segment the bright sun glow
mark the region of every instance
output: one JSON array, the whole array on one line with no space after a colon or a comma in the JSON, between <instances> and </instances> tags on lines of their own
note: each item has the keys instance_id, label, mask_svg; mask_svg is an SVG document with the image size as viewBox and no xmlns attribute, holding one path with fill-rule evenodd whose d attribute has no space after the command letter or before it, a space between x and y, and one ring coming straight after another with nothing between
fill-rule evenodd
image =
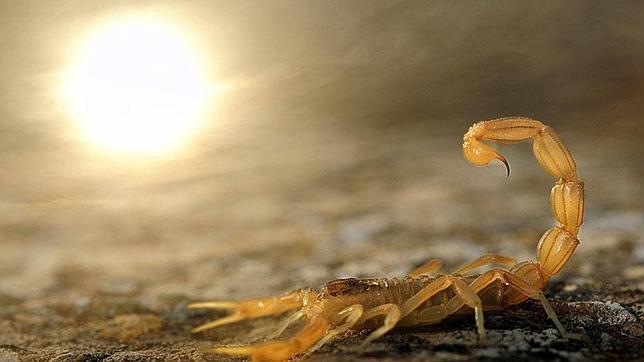
<instances>
[{"instance_id":1,"label":"bright sun glow","mask_svg":"<svg viewBox=\"0 0 644 362\"><path fill-rule=\"evenodd\" d=\"M146 18L128 18L109 24L92 33L81 46L76 59L66 77L63 89L64 95L82 132L91 142L104 149L112 151L130 153L154 153L173 149L195 131L202 118L208 90L207 83L194 50L180 33L169 24Z\"/></svg>"}]
</instances>

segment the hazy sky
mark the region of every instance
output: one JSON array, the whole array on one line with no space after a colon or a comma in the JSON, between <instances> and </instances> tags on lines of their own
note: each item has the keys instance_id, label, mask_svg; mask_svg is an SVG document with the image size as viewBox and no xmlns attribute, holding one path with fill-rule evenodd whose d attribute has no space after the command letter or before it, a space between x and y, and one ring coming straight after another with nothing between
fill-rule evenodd
<instances>
[{"instance_id":1,"label":"hazy sky","mask_svg":"<svg viewBox=\"0 0 644 362\"><path fill-rule=\"evenodd\" d=\"M89 153L73 135L73 125L55 93L63 70L73 56L72 43L103 18L131 12L158 13L175 20L193 36L206 60L209 80L225 88L204 132L197 139L189 159L199 163L198 172L216 168L220 143L252 146L261 136L251 137L254 132L271 135L264 140L270 144L283 126L289 138L305 126L323 133L333 125L367 130L371 127L405 127L410 124L433 123L438 126L453 125L457 134L472 121L510 114L527 115L564 123L570 120L593 126L606 123L600 117L619 115L614 121L641 122L641 105L644 100L644 2L560 1L538 2L494 1L340 1L1 1L0 7L0 161L4 170L0 179L0 198L12 202L55 199L95 193L96 185L131 175L132 170L124 171L108 157Z\"/></svg>"},{"instance_id":2,"label":"hazy sky","mask_svg":"<svg viewBox=\"0 0 644 362\"><path fill-rule=\"evenodd\" d=\"M476 169L465 163L461 148L462 135L473 122L509 115L531 116L553 126L576 156L587 193L587 215L588 253L611 251L603 239L623 247L641 233L644 120L644 1L306 1L52 1L0 0L0 280L0 292L24 296L45 293L78 277L81 284L101 285L114 276L147 282L155 293L194 293L221 297L230 291L216 279L234 274L231 284L257 296L279 280L255 275L275 270L248 267L255 257L247 253L268 253L276 265L294 273L298 264L286 266L280 253L298 248L305 266L332 265L350 240L365 243L340 275L383 275L379 263L406 267L381 247L422 259L426 243L438 242L432 257L460 258L465 245L468 255L498 250L516 255L532 255L537 236L551 222L547 195L553 180L539 168L527 144L502 149L514 168L508 181L500 164ZM200 53L207 82L216 91L208 102L208 114L179 151L147 157L98 149L78 131L78 125L58 93L68 68L78 56L77 43L100 24L117 21L130 14L153 14L181 29ZM494 242L494 246L461 244L468 237ZM126 60L135 57L124 50L116 55ZM167 289L169 280L177 280L176 289ZM422 249L406 249L410 242Z\"/></svg>"}]
</instances>

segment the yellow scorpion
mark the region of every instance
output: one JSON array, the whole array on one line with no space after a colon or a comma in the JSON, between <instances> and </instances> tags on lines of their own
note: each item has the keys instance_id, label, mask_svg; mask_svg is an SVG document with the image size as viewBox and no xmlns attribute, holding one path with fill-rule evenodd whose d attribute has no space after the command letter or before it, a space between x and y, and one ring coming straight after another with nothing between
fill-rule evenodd
<instances>
[{"instance_id":1,"label":"yellow scorpion","mask_svg":"<svg viewBox=\"0 0 644 362\"><path fill-rule=\"evenodd\" d=\"M301 289L277 297L230 302L207 302L190 304L189 308L229 309L232 313L225 317L197 327L192 332L198 332L243 320L279 314L292 310L299 310L287 318L276 333L276 338L291 324L304 317L306 321L303 328L288 339L266 342L258 345L217 347L210 350L215 353L250 356L254 361L275 361L286 360L304 352L311 353L348 330L372 329L363 343L363 347L396 327L436 324L450 315L468 313L473 309L478 333L482 340L486 336L483 314L484 310L498 310L531 298L539 300L563 337L569 337L542 291L545 283L565 265L578 245L578 232L583 221L584 207L584 184L578 177L575 161L567 148L552 128L535 119L511 117L480 122L471 126L463 138L463 149L466 159L476 166L486 165L494 159L503 162L509 175L509 165L504 156L483 141L506 144L532 140L534 155L543 169L558 180L551 191L550 202L556 225L544 233L537 246L537 260L517 263L513 258L492 254L484 255L448 274L437 274L442 264L440 260L432 259L403 278L381 279L338 279L327 283L319 292L311 289ZM472 274L473 269L490 264L500 266L480 274Z\"/></svg>"}]
</instances>

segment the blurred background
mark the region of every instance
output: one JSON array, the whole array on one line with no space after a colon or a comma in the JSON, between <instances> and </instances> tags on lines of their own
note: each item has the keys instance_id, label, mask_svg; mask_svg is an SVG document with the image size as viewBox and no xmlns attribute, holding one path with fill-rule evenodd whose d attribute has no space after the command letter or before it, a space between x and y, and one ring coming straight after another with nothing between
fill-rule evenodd
<instances>
[{"instance_id":1,"label":"blurred background","mask_svg":"<svg viewBox=\"0 0 644 362\"><path fill-rule=\"evenodd\" d=\"M644 118L644 3L639 1L495 2L303 1L68 1L0 1L0 301L8 306L34 300L78 306L102 295L129 297L153 310L171 308L159 301L169 296L197 299L225 299L272 294L342 276L398 276L431 257L444 258L450 267L489 251L532 259L538 238L552 223L547 197L554 180L539 168L528 145L501 146L513 169L507 181L501 164L479 169L466 164L461 153L462 135L473 122L504 116L529 116L553 126L575 155L587 192L587 220L581 234L582 243L563 275L641 286L644 273L644 199L642 195Z\"/></svg>"}]
</instances>

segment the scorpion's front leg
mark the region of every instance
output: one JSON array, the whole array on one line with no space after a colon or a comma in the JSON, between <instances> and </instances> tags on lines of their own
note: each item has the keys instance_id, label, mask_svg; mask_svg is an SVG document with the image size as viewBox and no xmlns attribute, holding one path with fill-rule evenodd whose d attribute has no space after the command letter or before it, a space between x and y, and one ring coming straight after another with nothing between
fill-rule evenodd
<instances>
[{"instance_id":1,"label":"scorpion's front leg","mask_svg":"<svg viewBox=\"0 0 644 362\"><path fill-rule=\"evenodd\" d=\"M221 301L193 303L187 306L191 309L205 308L218 309L227 309L233 311L230 315L202 325L193 329L192 332L195 333L244 320L280 314L290 310L301 308L305 299L310 292L308 289L300 289L281 296L261 299L253 299L234 302L219 302Z\"/></svg>"},{"instance_id":2,"label":"scorpion's front leg","mask_svg":"<svg viewBox=\"0 0 644 362\"><path fill-rule=\"evenodd\" d=\"M339 312L338 316L343 322L338 326L328 331L323 337L307 350L307 353L312 353L337 337L359 323L362 319L364 314L364 307L360 304L356 304L348 307Z\"/></svg>"},{"instance_id":3,"label":"scorpion's front leg","mask_svg":"<svg viewBox=\"0 0 644 362\"><path fill-rule=\"evenodd\" d=\"M365 312L362 319L363 322L378 316L385 316L383 325L375 330L365 339L360 348L363 349L374 340L382 336L395 327L401 318L401 310L399 306L395 304L384 304L370 309Z\"/></svg>"}]
</instances>

